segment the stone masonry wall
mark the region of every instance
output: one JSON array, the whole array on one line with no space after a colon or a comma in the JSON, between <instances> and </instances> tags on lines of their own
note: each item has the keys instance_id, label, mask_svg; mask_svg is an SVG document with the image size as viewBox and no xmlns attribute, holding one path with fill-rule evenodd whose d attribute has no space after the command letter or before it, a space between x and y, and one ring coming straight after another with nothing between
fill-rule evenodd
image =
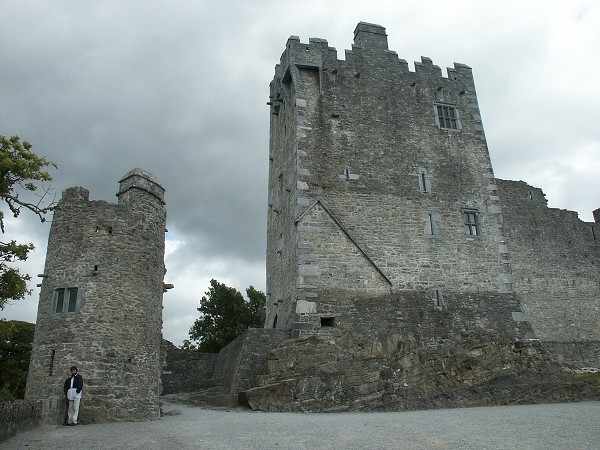
<instances>
[{"instance_id":1,"label":"stone masonry wall","mask_svg":"<svg viewBox=\"0 0 600 450\"><path fill-rule=\"evenodd\" d=\"M213 375L213 380L217 381L224 387L224 393L230 400L232 404L237 403L237 396L240 391L254 387L258 376L264 373L269 352L275 345L287 338L287 334L281 330L267 329L254 329L250 328L243 333L219 352Z\"/></svg>"},{"instance_id":2,"label":"stone masonry wall","mask_svg":"<svg viewBox=\"0 0 600 450\"><path fill-rule=\"evenodd\" d=\"M35 400L63 394L62 387L72 365L76 365L85 380L80 418L85 423L114 420L145 420L159 417L159 401L162 360L160 352L162 320L162 304L164 268L164 235L166 216L164 201L156 195L164 195L164 190L153 176L138 168L124 176L119 195L119 204L89 200L89 192L83 188L67 188L55 211L50 233L26 392L26 398ZM64 303L57 313L58 291L64 289ZM145 185L153 185L151 190L144 190ZM71 294L76 301L70 306Z\"/></svg>"},{"instance_id":3,"label":"stone masonry wall","mask_svg":"<svg viewBox=\"0 0 600 450\"><path fill-rule=\"evenodd\" d=\"M535 340L513 341L513 322L508 318L519 303L512 294L478 295L466 296L461 292L449 292L447 310L432 310L427 292L405 292L379 296L359 296L349 290L345 296L333 288L328 298L339 320L329 335L311 335L283 341L270 352L265 374L258 377L256 387L240 392L240 402L253 409L268 411L359 411L368 410L391 411L413 409L583 400L599 398L600 386L596 381L584 381L562 370L566 361L556 364L557 347ZM518 322L521 328L517 334L524 333L527 322ZM580 352L590 352L590 346L580 346Z\"/></svg>"},{"instance_id":4,"label":"stone masonry wall","mask_svg":"<svg viewBox=\"0 0 600 450\"><path fill-rule=\"evenodd\" d=\"M177 393L193 392L205 388L209 385L212 378L218 355L214 353L204 353L193 351L186 351L178 348L169 341L163 340L162 345L166 363L163 369L162 378L162 395Z\"/></svg>"},{"instance_id":5,"label":"stone masonry wall","mask_svg":"<svg viewBox=\"0 0 600 450\"><path fill-rule=\"evenodd\" d=\"M0 405L0 443L4 442L17 434L40 426L44 424L55 425L62 425L65 418L66 410L66 402L64 396L57 396L39 400L18 400L10 402L6 402Z\"/></svg>"},{"instance_id":6,"label":"stone masonry wall","mask_svg":"<svg viewBox=\"0 0 600 450\"><path fill-rule=\"evenodd\" d=\"M497 180L503 207L505 228L511 244L511 257L513 268L515 292L521 297L523 306L536 333L537 337L545 341L562 342L600 342L600 237L598 224L581 221L575 212L547 207L547 201L541 189L533 187L521 181ZM600 366L600 359L589 361L588 365Z\"/></svg>"},{"instance_id":7,"label":"stone masonry wall","mask_svg":"<svg viewBox=\"0 0 600 450\"><path fill-rule=\"evenodd\" d=\"M600 394L600 386L595 382L562 372L551 362L543 344L538 341L525 341L514 343L490 343L464 342L457 346L449 342L436 347L414 347L410 345L373 346L371 341L363 341L345 337L310 336L286 341L271 352L268 363L268 374L262 377L258 386L240 393L240 402L254 410L311 412L370 411L395 411L434 408L592 400L597 399Z\"/></svg>"},{"instance_id":8,"label":"stone masonry wall","mask_svg":"<svg viewBox=\"0 0 600 450\"><path fill-rule=\"evenodd\" d=\"M324 309L323 289L339 287L339 298L348 291L361 295L367 291L374 295L403 291L428 291L430 296L461 291L467 299L476 294L511 293L512 280L506 235L503 229L499 199L479 111L471 69L458 63L444 75L427 57L415 65L415 72L409 70L407 62L388 49L384 27L360 22L355 32L355 44L342 61L324 39L311 39L307 45L294 36L289 39L271 84L270 200L267 247L267 291L271 293L267 306L266 326L272 326L277 315L277 328L300 329L305 321L330 323L332 311ZM439 127L436 105L452 105L460 118L457 130ZM468 233L464 220L465 210L477 215L477 235Z\"/></svg>"}]
</instances>

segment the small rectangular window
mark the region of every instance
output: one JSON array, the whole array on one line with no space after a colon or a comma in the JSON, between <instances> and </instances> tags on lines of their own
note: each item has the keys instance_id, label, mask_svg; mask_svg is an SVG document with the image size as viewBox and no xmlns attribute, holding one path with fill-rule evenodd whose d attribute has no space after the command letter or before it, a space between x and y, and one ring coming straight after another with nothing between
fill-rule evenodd
<instances>
[{"instance_id":1,"label":"small rectangular window","mask_svg":"<svg viewBox=\"0 0 600 450\"><path fill-rule=\"evenodd\" d=\"M431 235L435 234L434 233L434 229L433 220L432 214L428 214L428 216L426 224L426 234Z\"/></svg>"},{"instance_id":2,"label":"small rectangular window","mask_svg":"<svg viewBox=\"0 0 600 450\"><path fill-rule=\"evenodd\" d=\"M78 288L69 288L68 291L69 296L68 297L68 307L67 312L75 312L76 310L76 304L77 300Z\"/></svg>"},{"instance_id":3,"label":"small rectangular window","mask_svg":"<svg viewBox=\"0 0 600 450\"><path fill-rule=\"evenodd\" d=\"M53 349L51 352L49 362L49 374L47 375L52 376L53 374L53 370L54 366L55 356L56 350Z\"/></svg>"},{"instance_id":4,"label":"small rectangular window","mask_svg":"<svg viewBox=\"0 0 600 450\"><path fill-rule=\"evenodd\" d=\"M418 174L419 172L419 188L422 194L423 193L430 193L431 191L431 176L427 171L425 168L420 168Z\"/></svg>"},{"instance_id":5,"label":"small rectangular window","mask_svg":"<svg viewBox=\"0 0 600 450\"><path fill-rule=\"evenodd\" d=\"M459 119L458 112L455 106L448 105L435 104L436 110L438 126L441 128L459 130L460 128L460 123Z\"/></svg>"},{"instance_id":6,"label":"small rectangular window","mask_svg":"<svg viewBox=\"0 0 600 450\"><path fill-rule=\"evenodd\" d=\"M424 231L424 235L430 237L434 237L438 235L439 229L438 231L439 216L434 213L428 213L423 215Z\"/></svg>"},{"instance_id":7,"label":"small rectangular window","mask_svg":"<svg viewBox=\"0 0 600 450\"><path fill-rule=\"evenodd\" d=\"M446 309L446 305L445 301L443 297L442 290L440 289L435 289L434 292L434 307L439 310Z\"/></svg>"},{"instance_id":8,"label":"small rectangular window","mask_svg":"<svg viewBox=\"0 0 600 450\"><path fill-rule=\"evenodd\" d=\"M284 194L284 185L283 174L280 174L278 178L278 195L282 198Z\"/></svg>"},{"instance_id":9,"label":"small rectangular window","mask_svg":"<svg viewBox=\"0 0 600 450\"><path fill-rule=\"evenodd\" d=\"M321 327L335 327L335 317L321 317L320 319Z\"/></svg>"},{"instance_id":10,"label":"small rectangular window","mask_svg":"<svg viewBox=\"0 0 600 450\"><path fill-rule=\"evenodd\" d=\"M55 289L55 305L54 312L57 313L62 313L64 308L65 288Z\"/></svg>"},{"instance_id":11,"label":"small rectangular window","mask_svg":"<svg viewBox=\"0 0 600 450\"><path fill-rule=\"evenodd\" d=\"M474 236L480 236L481 232L480 228L478 215L479 215L477 210L464 210L463 213L465 232L467 235Z\"/></svg>"}]
</instances>

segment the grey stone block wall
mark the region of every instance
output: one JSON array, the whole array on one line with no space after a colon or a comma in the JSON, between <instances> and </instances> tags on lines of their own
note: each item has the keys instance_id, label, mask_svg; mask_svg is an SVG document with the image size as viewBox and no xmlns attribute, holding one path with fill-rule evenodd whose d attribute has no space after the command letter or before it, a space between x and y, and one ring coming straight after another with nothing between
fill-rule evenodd
<instances>
[{"instance_id":1,"label":"grey stone block wall","mask_svg":"<svg viewBox=\"0 0 600 450\"><path fill-rule=\"evenodd\" d=\"M162 374L162 395L169 394L191 392L198 391L209 386L212 378L218 355L214 353L204 353L193 351L186 351L178 348L168 341L163 340L162 345L165 356L165 364Z\"/></svg>"},{"instance_id":2,"label":"grey stone block wall","mask_svg":"<svg viewBox=\"0 0 600 450\"><path fill-rule=\"evenodd\" d=\"M460 293L466 299L479 295L511 294L512 276L499 199L482 124L471 69L459 63L447 70L447 76L426 57L416 64L414 72L395 52L389 51L384 27L360 22L355 31L355 43L342 61L324 39L311 39L307 45L292 35L287 43L271 85L271 124L267 267L267 328L276 322L278 328L292 330L308 320L316 325L313 330L299 330L296 334L331 333L331 328L321 329L321 323L330 324L337 311L325 293L343 300L344 296L376 296L405 291L417 291L424 297L430 296L432 309L434 292ZM452 105L458 113L459 129L439 128L436 105ZM479 229L477 237L466 233L464 210L476 211Z\"/></svg>"},{"instance_id":3,"label":"grey stone block wall","mask_svg":"<svg viewBox=\"0 0 600 450\"><path fill-rule=\"evenodd\" d=\"M269 329L254 329L250 328L243 333L219 352L212 378L224 388L224 393L230 398L232 403L237 403L237 396L240 391L254 387L259 375L263 375L266 370L266 363L270 350L288 337L286 333L281 330Z\"/></svg>"},{"instance_id":4,"label":"grey stone block wall","mask_svg":"<svg viewBox=\"0 0 600 450\"><path fill-rule=\"evenodd\" d=\"M166 218L163 188L152 175L140 169L135 169L122 177L117 204L101 201L90 201L88 191L80 187L66 189L55 210L50 233L26 392L26 399L40 399L63 394L63 383L69 374L70 365L76 365L85 379L80 418L83 423L116 420L145 420L159 417L160 378L163 360L160 353L164 267L164 237ZM56 313L56 289L66 289L64 312ZM68 289L77 288L75 311L68 311Z\"/></svg>"},{"instance_id":5,"label":"grey stone block wall","mask_svg":"<svg viewBox=\"0 0 600 450\"><path fill-rule=\"evenodd\" d=\"M522 181L497 180L504 213L505 229L510 242L515 291L521 298L524 309L539 339L555 342L571 342L600 341L600 225L596 222L585 222L579 219L576 212L548 207L545 195L541 189L533 187ZM596 365L600 365L600 360L596 359Z\"/></svg>"},{"instance_id":6,"label":"grey stone block wall","mask_svg":"<svg viewBox=\"0 0 600 450\"><path fill-rule=\"evenodd\" d=\"M6 402L0 405L0 443L9 439L17 434L45 424L50 425L61 425L66 417L66 401L64 396L56 396L46 398L42 400L19 400Z\"/></svg>"}]
</instances>

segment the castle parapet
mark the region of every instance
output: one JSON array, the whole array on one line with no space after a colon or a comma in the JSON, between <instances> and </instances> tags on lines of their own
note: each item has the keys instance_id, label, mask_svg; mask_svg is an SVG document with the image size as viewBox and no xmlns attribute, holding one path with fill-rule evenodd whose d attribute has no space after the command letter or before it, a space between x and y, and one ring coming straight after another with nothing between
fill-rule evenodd
<instances>
[{"instance_id":1,"label":"castle parapet","mask_svg":"<svg viewBox=\"0 0 600 450\"><path fill-rule=\"evenodd\" d=\"M61 201L64 202L68 201L71 202L85 202L89 201L89 190L83 187L70 187L63 191Z\"/></svg>"},{"instance_id":2,"label":"castle parapet","mask_svg":"<svg viewBox=\"0 0 600 450\"><path fill-rule=\"evenodd\" d=\"M345 50L345 60L338 60L336 48L329 46L327 40L319 38L310 38L308 44L301 42L299 36L290 36L286 44L286 48L281 57L280 62L276 67L276 79L296 81L295 70L300 69L312 69L319 72L319 78L322 79L324 70L336 70L341 76L345 71L349 75L358 76L362 73L372 77L378 74L371 74L368 61L377 59L377 73L383 73L384 68L388 68L385 77L392 75L399 82L413 83L422 81L433 82L438 78L441 83L456 82L459 91L469 91L473 83L471 67L457 62L443 74L441 68L433 63L429 57L422 57L420 61L414 63L414 71L410 70L407 61L399 58L396 52L388 49L388 43L386 29L379 25L364 22L360 22L354 32L354 42L351 50Z\"/></svg>"}]
</instances>

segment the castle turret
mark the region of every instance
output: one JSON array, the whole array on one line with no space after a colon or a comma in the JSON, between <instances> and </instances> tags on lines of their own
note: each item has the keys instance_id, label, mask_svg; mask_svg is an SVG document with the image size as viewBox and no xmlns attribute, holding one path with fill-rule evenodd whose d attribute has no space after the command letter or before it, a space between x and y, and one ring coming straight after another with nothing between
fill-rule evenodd
<instances>
[{"instance_id":1,"label":"castle turret","mask_svg":"<svg viewBox=\"0 0 600 450\"><path fill-rule=\"evenodd\" d=\"M72 364L77 366L85 381L80 417L83 422L119 420L145 420L159 417L160 374L162 368L160 354L164 265L164 236L166 217L163 187L155 177L142 169L134 169L121 178L118 204L101 201L90 201L88 191L80 187L66 189L55 210L49 237L47 254L38 310L36 329L27 386L26 398L33 399L62 395L62 384Z\"/></svg>"}]
</instances>

